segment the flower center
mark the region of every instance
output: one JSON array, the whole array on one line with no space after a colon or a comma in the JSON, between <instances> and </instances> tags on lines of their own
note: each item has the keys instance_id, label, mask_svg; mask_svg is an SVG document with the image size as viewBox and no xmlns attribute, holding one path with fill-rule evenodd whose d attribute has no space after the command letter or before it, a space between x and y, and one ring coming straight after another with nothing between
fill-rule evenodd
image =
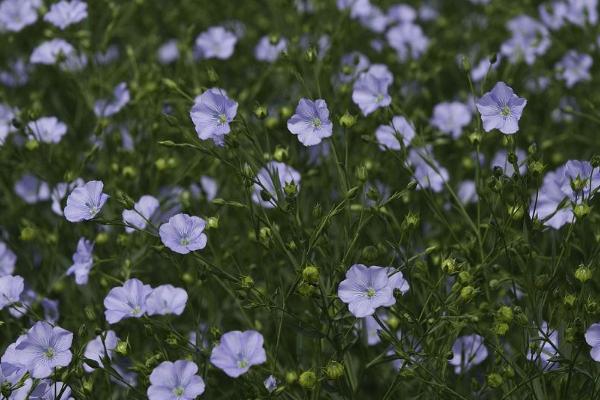
<instances>
[{"instance_id":1,"label":"flower center","mask_svg":"<svg viewBox=\"0 0 600 400\"><path fill-rule=\"evenodd\" d=\"M180 245L185 246L187 246L190 242L188 238L186 237L184 237L180 239Z\"/></svg>"},{"instance_id":2,"label":"flower center","mask_svg":"<svg viewBox=\"0 0 600 400\"><path fill-rule=\"evenodd\" d=\"M55 353L55 349L51 347L48 347L44 352L44 356L48 359L52 359L54 357Z\"/></svg>"},{"instance_id":3,"label":"flower center","mask_svg":"<svg viewBox=\"0 0 600 400\"><path fill-rule=\"evenodd\" d=\"M316 128L320 128L322 124L322 121L318 118L316 117L312 119L312 123L315 129Z\"/></svg>"},{"instance_id":4,"label":"flower center","mask_svg":"<svg viewBox=\"0 0 600 400\"><path fill-rule=\"evenodd\" d=\"M509 116L511 113L511 111L508 105L506 105L502 108L501 113L501 115L505 117Z\"/></svg>"},{"instance_id":5,"label":"flower center","mask_svg":"<svg viewBox=\"0 0 600 400\"><path fill-rule=\"evenodd\" d=\"M222 113L218 115L218 120L220 125L224 125L227 121L227 116L223 113Z\"/></svg>"},{"instance_id":6,"label":"flower center","mask_svg":"<svg viewBox=\"0 0 600 400\"><path fill-rule=\"evenodd\" d=\"M184 388L180 386L175 388L174 387L173 391L172 391L175 396L182 396L184 392Z\"/></svg>"},{"instance_id":7,"label":"flower center","mask_svg":"<svg viewBox=\"0 0 600 400\"><path fill-rule=\"evenodd\" d=\"M240 360L239 360L237 364L238 364L238 368L245 368L249 365L248 361L244 358Z\"/></svg>"},{"instance_id":8,"label":"flower center","mask_svg":"<svg viewBox=\"0 0 600 400\"><path fill-rule=\"evenodd\" d=\"M141 309L139 305L137 305L132 309L131 314L135 316L135 315L139 315L141 313Z\"/></svg>"},{"instance_id":9,"label":"flower center","mask_svg":"<svg viewBox=\"0 0 600 400\"><path fill-rule=\"evenodd\" d=\"M383 101L384 97L386 97L382 94L378 94L376 97L375 102L377 103L381 103L379 102Z\"/></svg>"},{"instance_id":10,"label":"flower center","mask_svg":"<svg viewBox=\"0 0 600 400\"><path fill-rule=\"evenodd\" d=\"M376 290L373 288L368 288L366 293L368 298L373 298L376 294Z\"/></svg>"}]
</instances>

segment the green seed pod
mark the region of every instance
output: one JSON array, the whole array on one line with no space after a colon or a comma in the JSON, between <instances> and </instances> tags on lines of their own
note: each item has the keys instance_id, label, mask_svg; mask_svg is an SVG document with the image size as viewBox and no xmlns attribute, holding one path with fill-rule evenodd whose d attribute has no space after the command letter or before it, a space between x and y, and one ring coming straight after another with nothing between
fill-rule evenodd
<instances>
[{"instance_id":1,"label":"green seed pod","mask_svg":"<svg viewBox=\"0 0 600 400\"><path fill-rule=\"evenodd\" d=\"M328 379L332 380L336 380L344 376L344 365L336 361L330 361L327 365L325 369L325 372Z\"/></svg>"},{"instance_id":2,"label":"green seed pod","mask_svg":"<svg viewBox=\"0 0 600 400\"><path fill-rule=\"evenodd\" d=\"M300 386L306 389L311 390L316 386L317 380L316 374L312 371L305 371L300 374L299 381Z\"/></svg>"}]
</instances>

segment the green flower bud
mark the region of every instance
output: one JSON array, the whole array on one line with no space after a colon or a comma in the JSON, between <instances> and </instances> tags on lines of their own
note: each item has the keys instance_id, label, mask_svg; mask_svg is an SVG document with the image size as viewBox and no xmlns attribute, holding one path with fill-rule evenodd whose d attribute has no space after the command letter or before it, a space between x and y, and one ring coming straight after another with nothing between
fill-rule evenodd
<instances>
[{"instance_id":1,"label":"green flower bud","mask_svg":"<svg viewBox=\"0 0 600 400\"><path fill-rule=\"evenodd\" d=\"M356 168L356 172L355 174L357 179L361 182L365 182L368 178L368 170L365 165L361 165Z\"/></svg>"},{"instance_id":2,"label":"green flower bud","mask_svg":"<svg viewBox=\"0 0 600 400\"><path fill-rule=\"evenodd\" d=\"M243 276L240 281L240 286L245 289L248 289L253 287L255 282L251 276Z\"/></svg>"},{"instance_id":3,"label":"green flower bud","mask_svg":"<svg viewBox=\"0 0 600 400\"><path fill-rule=\"evenodd\" d=\"M333 380L335 380L340 378L345 375L344 374L344 365L336 361L330 361L326 367L325 369L325 373L328 379Z\"/></svg>"},{"instance_id":4,"label":"green flower bud","mask_svg":"<svg viewBox=\"0 0 600 400\"><path fill-rule=\"evenodd\" d=\"M476 291L474 287L470 286L465 286L467 287L462 288L460 292L460 296L463 301L468 302L472 300L475 296L476 295Z\"/></svg>"},{"instance_id":5,"label":"green flower bud","mask_svg":"<svg viewBox=\"0 0 600 400\"><path fill-rule=\"evenodd\" d=\"M126 177L132 178L136 176L137 174L137 172L135 168L131 166L125 166L122 171L122 175Z\"/></svg>"},{"instance_id":6,"label":"green flower bud","mask_svg":"<svg viewBox=\"0 0 600 400\"><path fill-rule=\"evenodd\" d=\"M298 191L297 188L296 184L293 182L287 182L284 188L285 194L289 197L295 197Z\"/></svg>"},{"instance_id":7,"label":"green flower bud","mask_svg":"<svg viewBox=\"0 0 600 400\"><path fill-rule=\"evenodd\" d=\"M310 297L312 295L316 292L316 287L306 282L302 282L298 285L298 289L299 294L306 297Z\"/></svg>"},{"instance_id":8,"label":"green flower bud","mask_svg":"<svg viewBox=\"0 0 600 400\"><path fill-rule=\"evenodd\" d=\"M464 71L469 72L471 69L471 63L467 56L463 56L462 59L462 66L464 70Z\"/></svg>"},{"instance_id":9,"label":"green flower bud","mask_svg":"<svg viewBox=\"0 0 600 400\"><path fill-rule=\"evenodd\" d=\"M285 106L281 108L280 111L281 118L286 120L291 116L293 111L292 110L290 107L286 106Z\"/></svg>"},{"instance_id":10,"label":"green flower bud","mask_svg":"<svg viewBox=\"0 0 600 400\"><path fill-rule=\"evenodd\" d=\"M281 162L288 158L288 149L277 145L273 155L273 158L277 161Z\"/></svg>"},{"instance_id":11,"label":"green flower bud","mask_svg":"<svg viewBox=\"0 0 600 400\"><path fill-rule=\"evenodd\" d=\"M294 371L288 371L285 376L286 383L290 385L295 383L298 379L298 376L296 372Z\"/></svg>"},{"instance_id":12,"label":"green flower bud","mask_svg":"<svg viewBox=\"0 0 600 400\"><path fill-rule=\"evenodd\" d=\"M311 390L316 386L317 380L316 374L312 371L304 371L306 372L302 372L299 378L299 382L300 386L306 389Z\"/></svg>"},{"instance_id":13,"label":"green flower bud","mask_svg":"<svg viewBox=\"0 0 600 400\"><path fill-rule=\"evenodd\" d=\"M316 266L313 265L309 265L304 268L302 272L302 277L304 281L310 283L315 284L319 282L320 275L319 270Z\"/></svg>"},{"instance_id":14,"label":"green flower bud","mask_svg":"<svg viewBox=\"0 0 600 400\"><path fill-rule=\"evenodd\" d=\"M580 265L578 269L575 272L575 278L581 282L584 283L589 280L592 279L593 275L592 270L587 267Z\"/></svg>"},{"instance_id":15,"label":"green flower bud","mask_svg":"<svg viewBox=\"0 0 600 400\"><path fill-rule=\"evenodd\" d=\"M416 228L419 224L420 222L420 218L418 214L409 211L407 215L405 217L402 223L402 228L406 230L408 229L412 229Z\"/></svg>"},{"instance_id":16,"label":"green flower bud","mask_svg":"<svg viewBox=\"0 0 600 400\"><path fill-rule=\"evenodd\" d=\"M572 294L568 294L564 296L563 302L564 304L572 307L575 303L577 298L576 297L576 296Z\"/></svg>"},{"instance_id":17,"label":"green flower bud","mask_svg":"<svg viewBox=\"0 0 600 400\"><path fill-rule=\"evenodd\" d=\"M458 275L458 279L461 284L466 284L472 281L472 275L467 271L461 271Z\"/></svg>"},{"instance_id":18,"label":"green flower bud","mask_svg":"<svg viewBox=\"0 0 600 400\"><path fill-rule=\"evenodd\" d=\"M209 217L207 221L207 225L208 229L215 229L219 227L219 217L217 216L215 217Z\"/></svg>"},{"instance_id":19,"label":"green flower bud","mask_svg":"<svg viewBox=\"0 0 600 400\"><path fill-rule=\"evenodd\" d=\"M534 175L541 175L544 171L545 167L543 163L539 161L533 161L529 163L528 170Z\"/></svg>"},{"instance_id":20,"label":"green flower bud","mask_svg":"<svg viewBox=\"0 0 600 400\"><path fill-rule=\"evenodd\" d=\"M590 162L593 168L600 168L600 155L595 155L591 158Z\"/></svg>"},{"instance_id":21,"label":"green flower bud","mask_svg":"<svg viewBox=\"0 0 600 400\"><path fill-rule=\"evenodd\" d=\"M494 327L494 331L497 335L502 336L503 336L507 333L509 329L509 325L507 323L503 322L498 322Z\"/></svg>"},{"instance_id":22,"label":"green flower bud","mask_svg":"<svg viewBox=\"0 0 600 400\"><path fill-rule=\"evenodd\" d=\"M357 120L355 116L351 115L347 110L339 119L339 124L343 127L349 128L355 125Z\"/></svg>"},{"instance_id":23,"label":"green flower bud","mask_svg":"<svg viewBox=\"0 0 600 400\"><path fill-rule=\"evenodd\" d=\"M522 219L524 215L524 211L522 207L513 205L508 207L508 212L512 219L516 221L520 220Z\"/></svg>"},{"instance_id":24,"label":"green flower bud","mask_svg":"<svg viewBox=\"0 0 600 400\"><path fill-rule=\"evenodd\" d=\"M20 240L25 241L29 241L33 240L36 236L37 232L33 227L27 226L21 230L20 235Z\"/></svg>"},{"instance_id":25,"label":"green flower bud","mask_svg":"<svg viewBox=\"0 0 600 400\"><path fill-rule=\"evenodd\" d=\"M254 110L254 113L257 118L262 119L266 118L268 114L268 111L266 107L262 105L258 105Z\"/></svg>"},{"instance_id":26,"label":"green flower bud","mask_svg":"<svg viewBox=\"0 0 600 400\"><path fill-rule=\"evenodd\" d=\"M507 366L502 370L503 374L506 378L510 379L514 378L515 374L515 373L512 367L508 366Z\"/></svg>"},{"instance_id":27,"label":"green flower bud","mask_svg":"<svg viewBox=\"0 0 600 400\"><path fill-rule=\"evenodd\" d=\"M109 237L108 233L104 232L101 232L96 235L95 242L97 244L104 244L108 241Z\"/></svg>"},{"instance_id":28,"label":"green flower bud","mask_svg":"<svg viewBox=\"0 0 600 400\"><path fill-rule=\"evenodd\" d=\"M497 316L498 320L508 323L512 321L514 316L512 308L511 308L507 306L502 306L498 309Z\"/></svg>"},{"instance_id":29,"label":"green flower bud","mask_svg":"<svg viewBox=\"0 0 600 400\"><path fill-rule=\"evenodd\" d=\"M475 133L471 133L468 138L469 138L470 143L474 146L480 145L482 137L480 133L478 132L473 132Z\"/></svg>"},{"instance_id":30,"label":"green flower bud","mask_svg":"<svg viewBox=\"0 0 600 400\"><path fill-rule=\"evenodd\" d=\"M497 388L501 386L503 383L503 379L501 375L497 373L492 373L487 376L487 382L489 386L493 388Z\"/></svg>"},{"instance_id":31,"label":"green flower bud","mask_svg":"<svg viewBox=\"0 0 600 400\"><path fill-rule=\"evenodd\" d=\"M34 139L31 139L26 142L25 146L27 150L32 151L36 150L39 146L39 142L38 141Z\"/></svg>"},{"instance_id":32,"label":"green flower bud","mask_svg":"<svg viewBox=\"0 0 600 400\"><path fill-rule=\"evenodd\" d=\"M167 169L167 162L164 158L160 158L155 161L155 167L160 171Z\"/></svg>"},{"instance_id":33,"label":"green flower bud","mask_svg":"<svg viewBox=\"0 0 600 400\"><path fill-rule=\"evenodd\" d=\"M446 273L449 274L453 274L457 272L458 268L456 261L454 258L447 258L442 261L441 266L442 270Z\"/></svg>"},{"instance_id":34,"label":"green flower bud","mask_svg":"<svg viewBox=\"0 0 600 400\"><path fill-rule=\"evenodd\" d=\"M591 210L590 206L586 203L582 203L576 205L573 210L574 213L577 218L577 219L581 219L585 217L589 214Z\"/></svg>"},{"instance_id":35,"label":"green flower bud","mask_svg":"<svg viewBox=\"0 0 600 400\"><path fill-rule=\"evenodd\" d=\"M387 324L391 330L396 330L398 327L400 323L400 321L397 317L392 315L393 316L388 317Z\"/></svg>"},{"instance_id":36,"label":"green flower bud","mask_svg":"<svg viewBox=\"0 0 600 400\"><path fill-rule=\"evenodd\" d=\"M128 339L124 340L126 341L120 340L119 340L115 349L115 350L118 354L125 355L123 356L127 355L129 347Z\"/></svg>"}]
</instances>

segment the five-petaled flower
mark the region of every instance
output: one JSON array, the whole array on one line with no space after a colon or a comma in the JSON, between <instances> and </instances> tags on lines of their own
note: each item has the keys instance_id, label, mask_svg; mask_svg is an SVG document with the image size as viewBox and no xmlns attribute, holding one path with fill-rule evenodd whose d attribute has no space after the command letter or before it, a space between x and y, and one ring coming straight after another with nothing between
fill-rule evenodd
<instances>
[{"instance_id":1,"label":"five-petaled flower","mask_svg":"<svg viewBox=\"0 0 600 400\"><path fill-rule=\"evenodd\" d=\"M503 82L498 82L491 91L487 93L476 102L477 109L481 115L484 130L488 132L494 129L498 129L505 134L515 134L519 129L518 123L521 117L523 110L527 103L526 99L518 97L511 88Z\"/></svg>"},{"instance_id":2,"label":"five-petaled flower","mask_svg":"<svg viewBox=\"0 0 600 400\"><path fill-rule=\"evenodd\" d=\"M203 232L206 226L206 222L204 219L186 214L178 214L170 218L168 222L160 226L159 233L162 243L167 247L173 251L182 254L186 254L190 252L202 249L207 245L207 235Z\"/></svg>"},{"instance_id":3,"label":"five-petaled flower","mask_svg":"<svg viewBox=\"0 0 600 400\"><path fill-rule=\"evenodd\" d=\"M329 118L329 111L326 102L322 99L318 99L314 101L304 98L300 100L295 113L287 122L288 129L292 134L297 135L300 142L306 146L312 146L321 143L322 139L332 135L333 126Z\"/></svg>"},{"instance_id":4,"label":"five-petaled flower","mask_svg":"<svg viewBox=\"0 0 600 400\"><path fill-rule=\"evenodd\" d=\"M224 143L224 138L231 130L230 125L237 113L238 103L228 97L224 89L212 88L207 90L196 98L193 106L190 112L190 116L195 126L195 129L200 139L205 140L211 139L217 145L222 146Z\"/></svg>"},{"instance_id":5,"label":"five-petaled flower","mask_svg":"<svg viewBox=\"0 0 600 400\"><path fill-rule=\"evenodd\" d=\"M85 220L91 220L99 213L109 197L108 195L102 192L103 188L103 181L89 181L82 186L76 187L67 198L67 204L64 210L64 214L67 220L71 222L79 222Z\"/></svg>"},{"instance_id":6,"label":"five-petaled flower","mask_svg":"<svg viewBox=\"0 0 600 400\"><path fill-rule=\"evenodd\" d=\"M104 300L105 314L106 319L109 324L114 324L125 318L139 318L146 313L146 306L147 299L152 291L151 285L146 285L138 279L133 278L126 281L123 286L112 288Z\"/></svg>"},{"instance_id":7,"label":"five-petaled flower","mask_svg":"<svg viewBox=\"0 0 600 400\"><path fill-rule=\"evenodd\" d=\"M222 370L229 376L235 378L247 372L251 366L261 364L266 361L266 353L263 347L264 338L259 332L253 330L243 331L234 331L228 332L222 335L219 345L213 348L210 359L211 363Z\"/></svg>"},{"instance_id":8,"label":"five-petaled flower","mask_svg":"<svg viewBox=\"0 0 600 400\"><path fill-rule=\"evenodd\" d=\"M152 372L150 376L150 385L147 391L148 398L151 400L192 400L203 393L205 389L205 385L203 379L197 374L198 370L198 366L193 362L185 360L178 360L174 362L165 361L158 365Z\"/></svg>"}]
</instances>

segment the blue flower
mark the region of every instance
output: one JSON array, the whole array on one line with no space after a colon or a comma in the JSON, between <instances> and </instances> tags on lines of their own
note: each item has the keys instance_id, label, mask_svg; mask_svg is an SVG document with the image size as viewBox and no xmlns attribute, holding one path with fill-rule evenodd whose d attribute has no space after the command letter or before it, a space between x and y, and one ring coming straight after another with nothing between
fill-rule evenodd
<instances>
[{"instance_id":1,"label":"blue flower","mask_svg":"<svg viewBox=\"0 0 600 400\"><path fill-rule=\"evenodd\" d=\"M94 244L83 237L79 239L76 252L72 255L73 263L67 271L66 275L75 275L75 280L78 285L87 285L89 273L93 265L93 250Z\"/></svg>"},{"instance_id":2,"label":"blue flower","mask_svg":"<svg viewBox=\"0 0 600 400\"><path fill-rule=\"evenodd\" d=\"M185 214L178 214L171 217L167 223L161 225L159 229L160 238L163 244L174 252L181 254L186 254L190 252L202 249L207 245L207 235L203 232L206 226L206 221L198 217Z\"/></svg>"},{"instance_id":3,"label":"blue flower","mask_svg":"<svg viewBox=\"0 0 600 400\"><path fill-rule=\"evenodd\" d=\"M274 161L270 161L267 165L259 170L253 186L252 201L265 208L275 208L277 201L280 197L277 193L281 193L287 184L294 184L299 189L301 178L300 174L292 167L284 163Z\"/></svg>"},{"instance_id":4,"label":"blue flower","mask_svg":"<svg viewBox=\"0 0 600 400\"><path fill-rule=\"evenodd\" d=\"M152 291L151 285L146 285L138 279L133 278L124 282L123 286L112 288L104 299L105 315L106 319L109 324L114 324L126 318L139 318L146 313L146 302L148 297Z\"/></svg>"},{"instance_id":5,"label":"blue flower","mask_svg":"<svg viewBox=\"0 0 600 400\"><path fill-rule=\"evenodd\" d=\"M38 17L38 8L40 8L42 4L41 0L5 0L0 3L0 31L5 30L16 32L20 31L25 27L30 25L36 22Z\"/></svg>"},{"instance_id":6,"label":"blue flower","mask_svg":"<svg viewBox=\"0 0 600 400\"><path fill-rule=\"evenodd\" d=\"M41 321L34 324L25 337L16 347L17 352L20 360L30 372L32 377L37 379L49 377L55 368L68 366L72 358L72 354L70 350L73 337L72 333L58 326L54 327L45 321Z\"/></svg>"},{"instance_id":7,"label":"blue flower","mask_svg":"<svg viewBox=\"0 0 600 400\"><path fill-rule=\"evenodd\" d=\"M527 356L528 360L539 362L544 369L554 369L559 365L551 359L558 355L558 348L559 344L558 339L558 331L549 328L548 324L543 320L541 325L538 329L538 334L530 339L531 345Z\"/></svg>"},{"instance_id":8,"label":"blue flower","mask_svg":"<svg viewBox=\"0 0 600 400\"><path fill-rule=\"evenodd\" d=\"M237 42L237 36L219 25L215 27L211 27L206 31L199 35L196 40L196 45L202 58L208 59L212 58L223 59L227 59L231 57L234 51L235 45Z\"/></svg>"},{"instance_id":9,"label":"blue flower","mask_svg":"<svg viewBox=\"0 0 600 400\"><path fill-rule=\"evenodd\" d=\"M465 104L458 102L445 102L435 105L433 112L433 116L431 120L431 124L442 132L451 135L455 140L463 133L463 128L469 124L472 118L470 109Z\"/></svg>"},{"instance_id":10,"label":"blue flower","mask_svg":"<svg viewBox=\"0 0 600 400\"><path fill-rule=\"evenodd\" d=\"M12 252L10 248L2 241L0 241L0 277L8 275L11 275L14 271L15 266L17 258L14 252Z\"/></svg>"},{"instance_id":11,"label":"blue flower","mask_svg":"<svg viewBox=\"0 0 600 400\"><path fill-rule=\"evenodd\" d=\"M84 1L76 0L66 1L68 0L63 0L52 5L48 13L44 16L44 20L58 27L62 30L71 25L79 22L88 17L87 9L87 5Z\"/></svg>"},{"instance_id":12,"label":"blue flower","mask_svg":"<svg viewBox=\"0 0 600 400\"><path fill-rule=\"evenodd\" d=\"M96 101L94 105L94 112L97 117L108 117L113 115L119 112L130 100L130 93L127 86L127 83L121 82L114 88L113 93L113 98L109 99L101 99Z\"/></svg>"},{"instance_id":13,"label":"blue flower","mask_svg":"<svg viewBox=\"0 0 600 400\"><path fill-rule=\"evenodd\" d=\"M587 330L585 334L585 339L587 344L592 347L590 351L590 355L593 360L600 363L600 323L593 323Z\"/></svg>"},{"instance_id":14,"label":"blue flower","mask_svg":"<svg viewBox=\"0 0 600 400\"><path fill-rule=\"evenodd\" d=\"M592 78L589 71L594 61L590 55L583 53L579 53L573 50L569 50L557 64L556 67L559 79L564 80L567 87L570 88L579 82L588 81Z\"/></svg>"},{"instance_id":15,"label":"blue flower","mask_svg":"<svg viewBox=\"0 0 600 400\"><path fill-rule=\"evenodd\" d=\"M266 361L266 353L263 347L264 338L259 332L253 330L243 331L233 331L223 334L218 345L213 348L210 359L211 363L231 377L236 378L245 373L249 370L251 366L261 364Z\"/></svg>"},{"instance_id":16,"label":"blue flower","mask_svg":"<svg viewBox=\"0 0 600 400\"><path fill-rule=\"evenodd\" d=\"M83 356L88 359L96 361L100 367L104 366L102 361L106 356L111 360L119 340L115 332L109 329L105 334L99 335L94 339L88 342L85 348ZM89 373L95 369L84 362L83 365L84 370Z\"/></svg>"},{"instance_id":17,"label":"blue flower","mask_svg":"<svg viewBox=\"0 0 600 400\"><path fill-rule=\"evenodd\" d=\"M165 285L161 285L153 289L151 293L146 300L147 314L150 315L166 315L168 314L181 315L185 308L188 297L187 293L184 289L175 287L169 284Z\"/></svg>"},{"instance_id":18,"label":"blue flower","mask_svg":"<svg viewBox=\"0 0 600 400\"><path fill-rule=\"evenodd\" d=\"M67 131L67 126L55 117L43 117L33 121L29 122L27 126L31 133L30 138L46 143L59 143Z\"/></svg>"},{"instance_id":19,"label":"blue flower","mask_svg":"<svg viewBox=\"0 0 600 400\"><path fill-rule=\"evenodd\" d=\"M475 334L458 337L452 346L453 358L449 360L450 365L454 366L454 370L456 374L460 374L483 362L489 355L482 336Z\"/></svg>"},{"instance_id":20,"label":"blue flower","mask_svg":"<svg viewBox=\"0 0 600 400\"><path fill-rule=\"evenodd\" d=\"M17 275L16 276L8 275L0 277L0 310L15 303L20 301L20 296L24 289L24 281L22 277Z\"/></svg>"},{"instance_id":21,"label":"blue flower","mask_svg":"<svg viewBox=\"0 0 600 400\"><path fill-rule=\"evenodd\" d=\"M91 220L99 213L109 197L108 195L102 192L103 188L103 181L89 181L82 186L76 187L67 198L67 204L64 210L64 214L67 220L71 222L79 222L85 220Z\"/></svg>"},{"instance_id":22,"label":"blue flower","mask_svg":"<svg viewBox=\"0 0 600 400\"><path fill-rule=\"evenodd\" d=\"M299 102L294 115L288 120L287 125L289 131L293 134L297 135L300 142L306 146L312 146L320 143L323 138L330 137L332 134L333 125L329 119L329 112L325 100L319 99L314 101L303 98Z\"/></svg>"},{"instance_id":23,"label":"blue flower","mask_svg":"<svg viewBox=\"0 0 600 400\"><path fill-rule=\"evenodd\" d=\"M401 140L404 147L407 147L415 136L415 131L412 123L402 116L394 116L391 123L387 125L380 125L376 130L375 135L378 143L381 150L401 150L402 148L400 141Z\"/></svg>"},{"instance_id":24,"label":"blue flower","mask_svg":"<svg viewBox=\"0 0 600 400\"><path fill-rule=\"evenodd\" d=\"M52 39L52 40L44 42L34 49L30 57L30 62L33 64L40 64L51 65L56 64L60 57L68 59L77 55L74 47L63 39Z\"/></svg>"},{"instance_id":25,"label":"blue flower","mask_svg":"<svg viewBox=\"0 0 600 400\"><path fill-rule=\"evenodd\" d=\"M277 60L280 54L287 49L287 40L284 38L280 38L274 42L267 36L263 36L259 41L255 48L254 53L257 60L262 61L270 62L271 63Z\"/></svg>"},{"instance_id":26,"label":"blue flower","mask_svg":"<svg viewBox=\"0 0 600 400\"><path fill-rule=\"evenodd\" d=\"M374 65L366 72L361 73L359 77L354 84L353 89L352 98L353 102L359 106L364 116L367 116L379 108L391 105L391 98L388 93L388 89L392 81L392 76L382 68Z\"/></svg>"},{"instance_id":27,"label":"blue flower","mask_svg":"<svg viewBox=\"0 0 600 400\"><path fill-rule=\"evenodd\" d=\"M526 99L518 97L511 88L503 82L498 82L491 91L487 93L475 103L482 119L484 130L488 132L494 129L498 129L505 134L514 134L519 130L518 121L520 120L523 110L527 103Z\"/></svg>"},{"instance_id":28,"label":"blue flower","mask_svg":"<svg viewBox=\"0 0 600 400\"><path fill-rule=\"evenodd\" d=\"M414 172L414 177L418 184L417 188L420 190L428 188L435 192L441 192L449 178L448 171L443 167L433 158L433 154L430 146L425 146L424 148L414 149L410 150L407 160L407 164L413 168Z\"/></svg>"},{"instance_id":29,"label":"blue flower","mask_svg":"<svg viewBox=\"0 0 600 400\"><path fill-rule=\"evenodd\" d=\"M123 222L127 225L124 230L128 233L131 233L137 230L144 230L151 218L159 207L159 201L154 197L149 195L145 195L140 198L138 202L134 203L134 210L124 210L122 214Z\"/></svg>"},{"instance_id":30,"label":"blue flower","mask_svg":"<svg viewBox=\"0 0 600 400\"><path fill-rule=\"evenodd\" d=\"M230 125L237 113L238 103L229 98L223 89L215 88L211 88L206 91L196 98L193 106L190 112L190 116L195 126L195 129L200 139L205 140L211 139L216 145L224 145L224 138L231 130Z\"/></svg>"},{"instance_id":31,"label":"blue flower","mask_svg":"<svg viewBox=\"0 0 600 400\"><path fill-rule=\"evenodd\" d=\"M194 400L204 392L205 386L203 379L197 374L198 370L197 365L193 362L185 360L179 360L174 362L165 361L158 365L152 372L149 379L150 383L147 393L149 400Z\"/></svg>"}]
</instances>

